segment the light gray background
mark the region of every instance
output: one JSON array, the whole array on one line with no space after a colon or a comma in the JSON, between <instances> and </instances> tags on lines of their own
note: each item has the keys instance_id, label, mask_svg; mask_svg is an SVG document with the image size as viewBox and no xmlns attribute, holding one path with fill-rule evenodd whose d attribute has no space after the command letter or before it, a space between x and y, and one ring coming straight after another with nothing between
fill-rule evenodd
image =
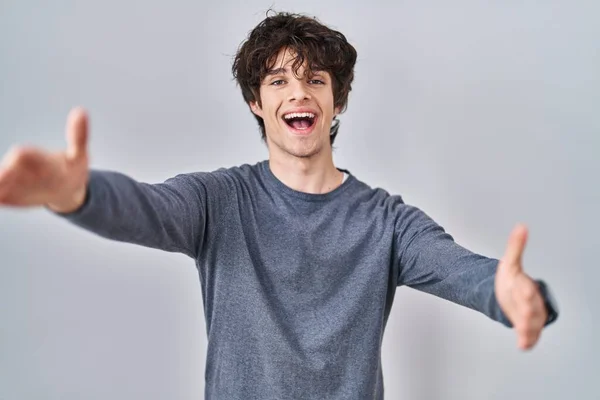
<instances>
[{"instance_id":1,"label":"light gray background","mask_svg":"<svg viewBox=\"0 0 600 400\"><path fill-rule=\"evenodd\" d=\"M473 311L404 287L398 291L383 346L386 399L599 399L598 328L599 283L598 247L600 151L600 31L598 2L521 1L387 2L314 1L172 2L10 2L0 4L0 150L4 153L13 143L32 144L55 150L64 148L64 122L70 106L83 105L90 111L92 167L118 170L143 181L158 182L179 173L255 162L268 157L255 123L230 75L231 59L241 41L269 7L308 13L346 34L358 51L355 83L337 141L334 161L373 186L381 186L425 210L466 247L492 257L502 256L510 229L521 220L531 228L524 263L527 273L548 280L560 303L562 315L557 323L546 330L536 348L527 354L517 350L515 333ZM184 256L108 241L76 228L43 210L0 209L0 400L52 399L199 399L203 397L206 337L199 282L193 261Z\"/></svg>"}]
</instances>

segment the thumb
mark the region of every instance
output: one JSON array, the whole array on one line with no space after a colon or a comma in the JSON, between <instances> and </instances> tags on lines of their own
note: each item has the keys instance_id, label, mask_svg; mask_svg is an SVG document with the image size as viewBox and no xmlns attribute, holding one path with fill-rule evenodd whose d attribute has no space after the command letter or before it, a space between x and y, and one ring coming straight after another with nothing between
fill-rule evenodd
<instances>
[{"instance_id":1,"label":"thumb","mask_svg":"<svg viewBox=\"0 0 600 400\"><path fill-rule=\"evenodd\" d=\"M527 239L528 231L526 226L522 224L517 224L510 234L506 250L501 263L503 268L507 269L511 272L522 272L522 254L523 254Z\"/></svg>"},{"instance_id":2,"label":"thumb","mask_svg":"<svg viewBox=\"0 0 600 400\"><path fill-rule=\"evenodd\" d=\"M88 119L86 111L80 107L76 107L71 110L67 119L66 133L67 143L67 157L71 159L76 159L85 155L87 151L88 133Z\"/></svg>"}]
</instances>

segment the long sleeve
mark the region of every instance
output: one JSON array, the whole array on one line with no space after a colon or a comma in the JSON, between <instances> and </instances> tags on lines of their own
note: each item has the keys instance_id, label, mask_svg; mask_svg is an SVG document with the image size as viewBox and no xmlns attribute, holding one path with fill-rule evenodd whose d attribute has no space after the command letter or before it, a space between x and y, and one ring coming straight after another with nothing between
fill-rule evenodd
<instances>
[{"instance_id":1,"label":"long sleeve","mask_svg":"<svg viewBox=\"0 0 600 400\"><path fill-rule=\"evenodd\" d=\"M204 173L181 174L157 184L151 184L139 182L119 172L96 170L90 170L86 200L80 208L70 213L53 213L85 229L112 240L131 243L172 252L179 252L196 259L204 234L206 216L205 212L207 195L205 186L202 180Z\"/></svg>"},{"instance_id":2,"label":"long sleeve","mask_svg":"<svg viewBox=\"0 0 600 400\"><path fill-rule=\"evenodd\" d=\"M473 253L456 243L452 236L420 209L405 204L396 221L395 230L395 256L398 263L398 286L403 285L425 292L481 312L508 327L512 326L497 302L494 290L494 281L498 260Z\"/></svg>"}]
</instances>

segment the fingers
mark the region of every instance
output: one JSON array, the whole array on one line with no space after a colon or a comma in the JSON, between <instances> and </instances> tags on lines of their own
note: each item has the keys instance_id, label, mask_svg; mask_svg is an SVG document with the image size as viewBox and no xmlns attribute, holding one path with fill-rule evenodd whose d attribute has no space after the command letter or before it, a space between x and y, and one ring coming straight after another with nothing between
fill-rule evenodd
<instances>
[{"instance_id":1,"label":"fingers","mask_svg":"<svg viewBox=\"0 0 600 400\"><path fill-rule=\"evenodd\" d=\"M0 169L7 169L12 165L15 163L19 156L22 151L22 146L14 146L9 149L9 150L4 156L0 164Z\"/></svg>"},{"instance_id":2,"label":"fingers","mask_svg":"<svg viewBox=\"0 0 600 400\"><path fill-rule=\"evenodd\" d=\"M16 165L25 165L29 166L38 161L40 154L40 150L34 147L30 146L13 146L5 156L0 165L0 170L9 170L13 169Z\"/></svg>"},{"instance_id":3,"label":"fingers","mask_svg":"<svg viewBox=\"0 0 600 400\"><path fill-rule=\"evenodd\" d=\"M518 336L518 347L525 350L532 348L538 341L546 321L547 317L547 312L537 283L526 276L516 285L514 292L514 300L517 307L517 316L514 324L515 330Z\"/></svg>"},{"instance_id":4,"label":"fingers","mask_svg":"<svg viewBox=\"0 0 600 400\"><path fill-rule=\"evenodd\" d=\"M510 234L506 250L502 260L503 267L507 268L514 273L522 271L522 256L526 244L528 231L526 226L522 224L517 224L517 225Z\"/></svg>"},{"instance_id":5,"label":"fingers","mask_svg":"<svg viewBox=\"0 0 600 400\"><path fill-rule=\"evenodd\" d=\"M87 151L88 133L88 117L86 111L80 107L76 107L71 110L68 116L67 121L66 133L68 146L67 149L67 157L71 159L76 159L85 155Z\"/></svg>"},{"instance_id":6,"label":"fingers","mask_svg":"<svg viewBox=\"0 0 600 400\"><path fill-rule=\"evenodd\" d=\"M20 174L25 169L38 168L43 162L45 156L43 152L34 147L28 146L13 146L9 152L5 156L0 165L0 187L6 187L7 183L11 181L11 179Z\"/></svg>"},{"instance_id":7,"label":"fingers","mask_svg":"<svg viewBox=\"0 0 600 400\"><path fill-rule=\"evenodd\" d=\"M14 146L5 154L0 163L0 204L4 204L5 199L8 194L10 190L10 186L12 182L12 178L14 174L10 167L14 164L18 156L18 148Z\"/></svg>"},{"instance_id":8,"label":"fingers","mask_svg":"<svg viewBox=\"0 0 600 400\"><path fill-rule=\"evenodd\" d=\"M10 191L11 187L12 179L14 175L10 169L0 167L0 204L4 204Z\"/></svg>"},{"instance_id":9,"label":"fingers","mask_svg":"<svg viewBox=\"0 0 600 400\"><path fill-rule=\"evenodd\" d=\"M532 333L528 335L520 336L519 335L518 342L518 347L522 350L528 350L532 349L539 340L539 339L541 335L541 330L538 334Z\"/></svg>"},{"instance_id":10,"label":"fingers","mask_svg":"<svg viewBox=\"0 0 600 400\"><path fill-rule=\"evenodd\" d=\"M31 164L32 154L36 150L32 148L23 146L13 146L4 157L0 166L0 204L8 204L9 197L11 192L14 188L14 183L20 172L20 166Z\"/></svg>"}]
</instances>

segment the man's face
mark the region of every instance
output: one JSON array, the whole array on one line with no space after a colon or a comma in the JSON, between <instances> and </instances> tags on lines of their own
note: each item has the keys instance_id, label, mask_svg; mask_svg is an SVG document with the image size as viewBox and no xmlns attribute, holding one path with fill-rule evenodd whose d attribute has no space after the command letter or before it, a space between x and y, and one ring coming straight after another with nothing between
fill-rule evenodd
<instances>
[{"instance_id":1,"label":"man's face","mask_svg":"<svg viewBox=\"0 0 600 400\"><path fill-rule=\"evenodd\" d=\"M267 143L272 157L283 152L293 156L305 158L319 154L324 149L331 151L330 138L330 129L333 118L339 111L334 105L331 75L325 71L314 71L312 76L304 76L305 66L300 67L296 76L292 70L295 54L282 49L279 53L273 68L260 85L261 108L255 101L250 103L252 111L264 120Z\"/></svg>"}]
</instances>

